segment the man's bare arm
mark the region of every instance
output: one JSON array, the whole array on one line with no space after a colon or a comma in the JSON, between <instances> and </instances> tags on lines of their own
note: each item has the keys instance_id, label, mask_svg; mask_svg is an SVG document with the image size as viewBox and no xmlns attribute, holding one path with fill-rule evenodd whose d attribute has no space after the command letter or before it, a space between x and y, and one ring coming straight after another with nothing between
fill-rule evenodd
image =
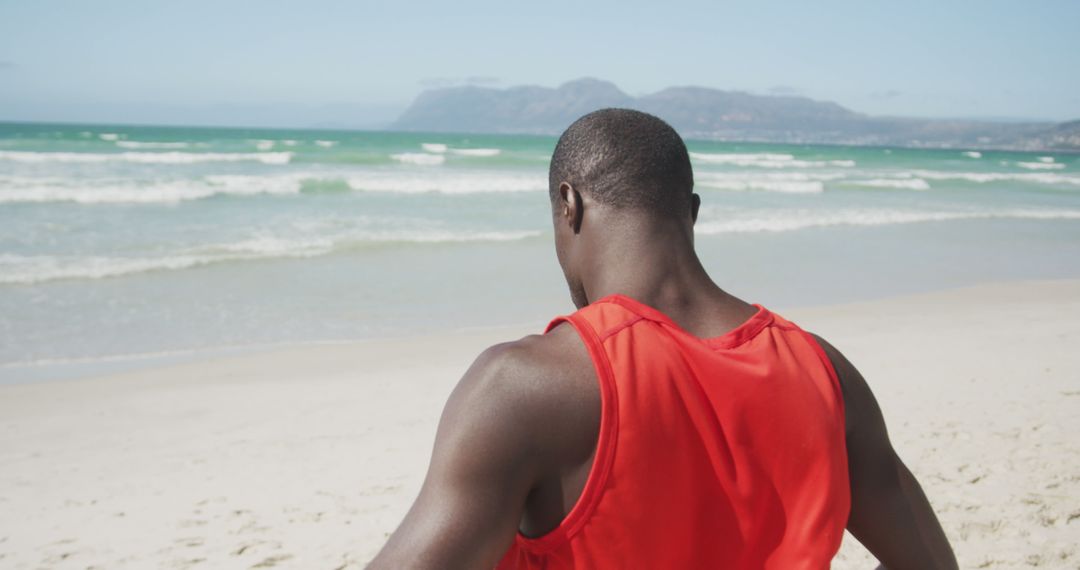
<instances>
[{"instance_id":1,"label":"man's bare arm","mask_svg":"<svg viewBox=\"0 0 1080 570\"><path fill-rule=\"evenodd\" d=\"M520 525L528 496L542 482L558 479L565 466L582 464L591 455L599 430L600 397L592 365L583 343L572 328L564 324L549 332L494 346L480 355L451 394L440 422L430 467L418 498L381 553L372 562L370 568L492 568L507 551Z\"/></svg>"},{"instance_id":2,"label":"man's bare arm","mask_svg":"<svg viewBox=\"0 0 1080 570\"><path fill-rule=\"evenodd\" d=\"M424 568L493 568L509 547L517 530L526 499L536 475L528 417L528 397L513 380L507 381L508 348L500 344L481 354L466 373L449 398L440 421L429 470L417 500L379 555L368 566L373 569Z\"/></svg>"},{"instance_id":3,"label":"man's bare arm","mask_svg":"<svg viewBox=\"0 0 1080 570\"><path fill-rule=\"evenodd\" d=\"M847 529L889 570L919 569L924 570L957 568L957 563L947 538L918 482L893 450L879 405L862 375L842 354L823 339L814 335L833 364L841 383L845 405L847 444L852 505Z\"/></svg>"}]
</instances>

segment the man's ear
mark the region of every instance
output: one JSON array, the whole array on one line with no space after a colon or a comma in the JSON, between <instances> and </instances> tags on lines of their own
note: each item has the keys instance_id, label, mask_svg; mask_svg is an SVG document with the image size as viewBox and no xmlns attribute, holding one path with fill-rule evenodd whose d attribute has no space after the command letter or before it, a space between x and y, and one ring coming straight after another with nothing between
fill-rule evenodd
<instances>
[{"instance_id":1,"label":"man's ear","mask_svg":"<svg viewBox=\"0 0 1080 570\"><path fill-rule=\"evenodd\" d=\"M692 193L691 198L691 213L692 223L696 223L701 203L700 196L695 193Z\"/></svg>"},{"instance_id":2,"label":"man's ear","mask_svg":"<svg viewBox=\"0 0 1080 570\"><path fill-rule=\"evenodd\" d=\"M570 184L566 182L562 182L559 187L560 195L560 204L561 212L564 222L569 223L574 234L580 233L583 219L584 209L584 204L580 193Z\"/></svg>"}]
</instances>

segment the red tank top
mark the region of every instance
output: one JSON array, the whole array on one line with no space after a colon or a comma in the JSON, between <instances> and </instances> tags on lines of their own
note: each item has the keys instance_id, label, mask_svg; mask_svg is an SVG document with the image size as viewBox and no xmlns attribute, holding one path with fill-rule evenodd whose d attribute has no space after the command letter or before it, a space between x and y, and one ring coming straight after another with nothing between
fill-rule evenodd
<instances>
[{"instance_id":1,"label":"red tank top","mask_svg":"<svg viewBox=\"0 0 1080 570\"><path fill-rule=\"evenodd\" d=\"M544 332L567 320L583 339L597 372L602 402L599 436L592 466L580 498L556 529L533 539L518 533L498 569L697 569L827 569L840 544L850 507L842 396L834 369L819 345L799 327L759 305L755 316L723 336L705 339L691 335L658 310L623 295L609 295L567 316L554 318Z\"/></svg>"}]
</instances>

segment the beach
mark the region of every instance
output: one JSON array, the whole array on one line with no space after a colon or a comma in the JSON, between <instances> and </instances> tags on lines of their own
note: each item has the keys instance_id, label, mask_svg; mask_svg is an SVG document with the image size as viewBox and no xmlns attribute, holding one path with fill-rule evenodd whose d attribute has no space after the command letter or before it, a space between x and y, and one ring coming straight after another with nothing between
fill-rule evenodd
<instances>
[{"instance_id":1,"label":"beach","mask_svg":"<svg viewBox=\"0 0 1080 570\"><path fill-rule=\"evenodd\" d=\"M3 568L360 568L374 555L409 507L422 482L442 404L472 359L486 346L542 330L542 319L531 324L454 330L384 339L283 347L236 355L196 358L104 376L0 386L0 564ZM961 568L1077 568L1080 563L1080 474L1080 414L1080 280L1004 281L1000 282L818 307L770 307L831 341L861 369L881 403L896 449L922 483L955 547ZM848 539L834 564L837 569L873 568L869 556Z\"/></svg>"},{"instance_id":2,"label":"beach","mask_svg":"<svg viewBox=\"0 0 1080 570\"><path fill-rule=\"evenodd\" d=\"M492 344L540 331L551 317L572 309L553 249L546 173L555 139L544 136L0 123L0 568L357 568L371 558L406 511L422 481L442 404L474 356ZM701 206L694 245L709 274L730 293L764 305L827 337L861 368L880 398L898 450L926 487L965 567L1076 567L1078 473L1075 412L1080 396L1077 332L1080 328L1080 156L1068 153L688 141ZM834 565L840 569L873 567L864 552L847 544Z\"/></svg>"}]
</instances>

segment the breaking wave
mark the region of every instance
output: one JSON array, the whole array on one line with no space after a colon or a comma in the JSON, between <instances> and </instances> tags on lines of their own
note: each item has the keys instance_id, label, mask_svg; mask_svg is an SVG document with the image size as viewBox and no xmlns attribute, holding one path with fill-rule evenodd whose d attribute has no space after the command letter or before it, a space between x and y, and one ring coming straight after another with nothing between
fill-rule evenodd
<instances>
[{"instance_id":1,"label":"breaking wave","mask_svg":"<svg viewBox=\"0 0 1080 570\"><path fill-rule=\"evenodd\" d=\"M1050 210L1020 209L993 211L964 212L960 211L919 211L876 209L845 209L835 211L813 210L786 210L774 213L760 211L755 215L735 214L729 219L717 219L725 216L714 212L703 212L705 220L700 220L695 226L695 232L702 235L709 235L733 233L784 232L823 227L844 226L876 226L960 220L993 219L1070 220L1080 220L1080 210Z\"/></svg>"},{"instance_id":2,"label":"breaking wave","mask_svg":"<svg viewBox=\"0 0 1080 570\"><path fill-rule=\"evenodd\" d=\"M399 153L390 155L392 159L405 164L425 165L429 166L434 165L439 165L445 163L445 156L439 154L419 153Z\"/></svg>"},{"instance_id":3,"label":"breaking wave","mask_svg":"<svg viewBox=\"0 0 1080 570\"><path fill-rule=\"evenodd\" d=\"M465 194L542 191L547 189L546 178L536 175L490 171L435 173L406 173L384 170L370 170L347 174L335 174L312 172L272 175L211 175L199 178L140 182L128 179L110 179L83 181L75 178L0 176L0 203L37 203L66 202L82 204L172 204L221 196L293 195L304 193L351 192L383 192L407 194L430 193Z\"/></svg>"},{"instance_id":4,"label":"breaking wave","mask_svg":"<svg viewBox=\"0 0 1080 570\"><path fill-rule=\"evenodd\" d=\"M439 155L448 153L461 156L480 157L491 157L501 155L501 149L493 148L453 148L443 143L421 143L421 147L425 152Z\"/></svg>"},{"instance_id":5,"label":"breaking wave","mask_svg":"<svg viewBox=\"0 0 1080 570\"><path fill-rule=\"evenodd\" d=\"M1041 160L1037 162L1017 162L1016 165L1022 168L1033 170L1057 170L1065 168L1065 164L1043 161Z\"/></svg>"},{"instance_id":6,"label":"breaking wave","mask_svg":"<svg viewBox=\"0 0 1080 570\"><path fill-rule=\"evenodd\" d=\"M702 163L717 164L746 167L775 168L810 168L831 167L850 168L856 165L855 161L847 159L833 160L808 160L796 159L794 155L777 153L710 153L690 152L690 157Z\"/></svg>"},{"instance_id":7,"label":"breaking wave","mask_svg":"<svg viewBox=\"0 0 1080 570\"><path fill-rule=\"evenodd\" d=\"M903 189L924 191L930 189L930 184L923 178L888 178L861 180L854 180L844 181L843 184L853 186L877 188Z\"/></svg>"},{"instance_id":8,"label":"breaking wave","mask_svg":"<svg viewBox=\"0 0 1080 570\"><path fill-rule=\"evenodd\" d=\"M267 164L288 164L293 156L293 152L227 153L152 152L88 153L58 152L0 151L0 160L28 163L96 163L119 162L168 164L184 164L210 162L228 162L255 161Z\"/></svg>"},{"instance_id":9,"label":"breaking wave","mask_svg":"<svg viewBox=\"0 0 1080 570\"><path fill-rule=\"evenodd\" d=\"M819 193L824 191L824 182L844 178L843 174L833 173L771 172L700 172L695 177L695 184L701 187L733 191L756 191L790 193Z\"/></svg>"},{"instance_id":10,"label":"breaking wave","mask_svg":"<svg viewBox=\"0 0 1080 570\"><path fill-rule=\"evenodd\" d=\"M174 149L189 148L192 143L182 142L161 142L139 141L133 141L119 140L115 142L118 147L128 149Z\"/></svg>"},{"instance_id":11,"label":"breaking wave","mask_svg":"<svg viewBox=\"0 0 1080 570\"><path fill-rule=\"evenodd\" d=\"M540 236L540 231L467 231L435 230L365 231L360 230L333 237L281 238L264 236L236 242L200 247L152 257L75 256L26 256L0 253L0 284L22 285L61 280L86 279L98 279L158 271L179 270L221 263L274 259L316 257L344 250L390 244L425 244L511 241Z\"/></svg>"}]
</instances>

